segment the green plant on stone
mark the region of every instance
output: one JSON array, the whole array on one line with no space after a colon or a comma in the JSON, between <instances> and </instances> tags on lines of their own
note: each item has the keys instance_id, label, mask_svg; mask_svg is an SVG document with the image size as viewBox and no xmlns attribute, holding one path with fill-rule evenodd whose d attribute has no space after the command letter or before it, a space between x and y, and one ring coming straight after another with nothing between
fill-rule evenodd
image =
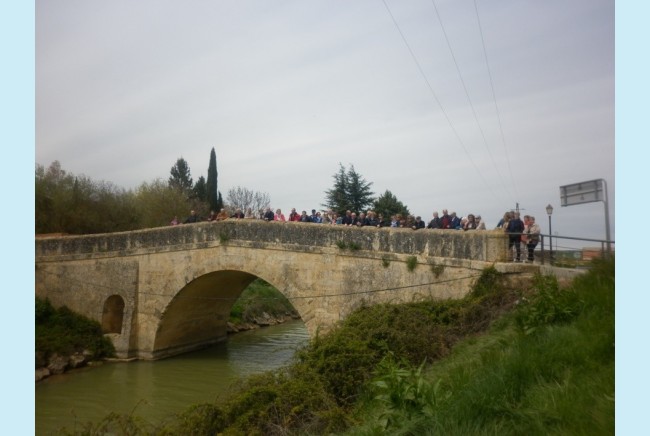
<instances>
[{"instance_id":1,"label":"green plant on stone","mask_svg":"<svg viewBox=\"0 0 650 436\"><path fill-rule=\"evenodd\" d=\"M230 239L230 237L227 233L221 232L219 235L219 239L222 244L223 244L227 243Z\"/></svg>"},{"instance_id":2,"label":"green plant on stone","mask_svg":"<svg viewBox=\"0 0 650 436\"><path fill-rule=\"evenodd\" d=\"M417 257L415 256L409 256L406 261L407 269L412 272L417 266Z\"/></svg>"},{"instance_id":3,"label":"green plant on stone","mask_svg":"<svg viewBox=\"0 0 650 436\"><path fill-rule=\"evenodd\" d=\"M440 275L444 272L445 268L445 266L441 264L435 264L435 263L431 265L431 270L435 277L435 278L439 278Z\"/></svg>"},{"instance_id":4,"label":"green plant on stone","mask_svg":"<svg viewBox=\"0 0 650 436\"><path fill-rule=\"evenodd\" d=\"M389 258L387 256L383 256L382 259L382 265L385 269L386 268L389 266L390 262Z\"/></svg>"},{"instance_id":5,"label":"green plant on stone","mask_svg":"<svg viewBox=\"0 0 650 436\"><path fill-rule=\"evenodd\" d=\"M336 243L337 247L342 250L345 250L347 247L347 243L345 241L341 240L337 240Z\"/></svg>"},{"instance_id":6,"label":"green plant on stone","mask_svg":"<svg viewBox=\"0 0 650 436\"><path fill-rule=\"evenodd\" d=\"M348 248L353 251L356 251L360 249L361 247L358 243L354 242L350 242L349 244L348 242Z\"/></svg>"}]
</instances>

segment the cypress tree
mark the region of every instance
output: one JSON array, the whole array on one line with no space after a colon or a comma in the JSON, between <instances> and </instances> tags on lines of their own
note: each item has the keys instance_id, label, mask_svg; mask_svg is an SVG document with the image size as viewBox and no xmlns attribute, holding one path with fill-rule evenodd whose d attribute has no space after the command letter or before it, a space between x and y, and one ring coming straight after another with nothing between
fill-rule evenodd
<instances>
[{"instance_id":1,"label":"cypress tree","mask_svg":"<svg viewBox=\"0 0 650 436\"><path fill-rule=\"evenodd\" d=\"M217 212L221 209L223 205L222 200L220 203L220 195L218 190L217 181L218 174L217 170L216 155L214 147L213 147L210 154L210 158L208 170L207 183L207 200L210 206L210 209Z\"/></svg>"}]
</instances>

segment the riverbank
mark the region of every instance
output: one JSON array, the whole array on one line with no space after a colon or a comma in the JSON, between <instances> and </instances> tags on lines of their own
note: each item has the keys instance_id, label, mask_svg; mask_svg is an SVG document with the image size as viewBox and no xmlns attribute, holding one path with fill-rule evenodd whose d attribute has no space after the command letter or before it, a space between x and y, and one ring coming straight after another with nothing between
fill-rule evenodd
<instances>
[{"instance_id":1,"label":"riverbank","mask_svg":"<svg viewBox=\"0 0 650 436\"><path fill-rule=\"evenodd\" d=\"M68 355L61 355L57 353L52 354L46 361L43 357L41 353L37 352L35 375L35 383L53 375L62 374L77 369L102 365L104 361L113 362L128 362L138 360L134 358L130 359L118 359L110 357L106 357L100 360L95 359L93 351L86 350ZM228 335L283 324L289 321L298 320L301 318L296 314L289 313L273 316L264 312L250 322L233 323L228 321Z\"/></svg>"},{"instance_id":2,"label":"riverbank","mask_svg":"<svg viewBox=\"0 0 650 436\"><path fill-rule=\"evenodd\" d=\"M258 329L264 327L272 326L282 324L288 321L301 319L300 316L295 313L288 313L280 315L276 315L272 316L264 311L261 316L253 319L252 322L242 322L236 323L228 321L227 326L228 335L241 332Z\"/></svg>"},{"instance_id":3,"label":"riverbank","mask_svg":"<svg viewBox=\"0 0 650 436\"><path fill-rule=\"evenodd\" d=\"M99 323L79 315L64 307L56 309L46 300L36 298L36 326L35 383L50 376L89 366L100 366L103 360L115 360L110 334L102 334ZM227 331L229 335L241 332L282 324L288 321L300 319L298 314L288 301L279 291L263 280L258 279L249 285L232 307L230 319L227 324ZM133 359L119 360L126 361Z\"/></svg>"}]
</instances>

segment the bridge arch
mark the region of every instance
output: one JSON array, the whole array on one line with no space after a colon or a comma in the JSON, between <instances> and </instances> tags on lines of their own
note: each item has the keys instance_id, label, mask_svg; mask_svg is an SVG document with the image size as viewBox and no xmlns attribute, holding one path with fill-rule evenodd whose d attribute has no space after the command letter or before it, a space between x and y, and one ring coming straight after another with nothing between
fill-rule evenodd
<instances>
[{"instance_id":1,"label":"bridge arch","mask_svg":"<svg viewBox=\"0 0 650 436\"><path fill-rule=\"evenodd\" d=\"M104 303L102 313L102 320L101 324L103 333L111 333L120 334L122 333L125 307L125 301L120 295L114 294L107 298Z\"/></svg>"},{"instance_id":2,"label":"bridge arch","mask_svg":"<svg viewBox=\"0 0 650 436\"><path fill-rule=\"evenodd\" d=\"M272 282L257 274L245 271L232 269L226 269L209 272L201 275L188 283L176 292L162 312L155 335L152 353L152 358L156 359L205 347L223 340L227 335L227 324L232 306L250 284L258 278L262 279L275 286ZM299 309L294 305L295 310L300 314ZM292 304L291 299L287 297Z\"/></svg>"}]
</instances>

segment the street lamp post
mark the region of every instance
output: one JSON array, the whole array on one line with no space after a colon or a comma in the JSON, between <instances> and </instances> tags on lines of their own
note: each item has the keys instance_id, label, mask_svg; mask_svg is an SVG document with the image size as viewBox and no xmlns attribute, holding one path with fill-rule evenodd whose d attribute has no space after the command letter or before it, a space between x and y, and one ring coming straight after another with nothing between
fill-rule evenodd
<instances>
[{"instance_id":1,"label":"street lamp post","mask_svg":"<svg viewBox=\"0 0 650 436\"><path fill-rule=\"evenodd\" d=\"M549 240L550 260L551 265L553 263L553 259L552 238L551 216L553 212L553 208L551 204L546 205L546 211L548 215L549 225Z\"/></svg>"}]
</instances>

